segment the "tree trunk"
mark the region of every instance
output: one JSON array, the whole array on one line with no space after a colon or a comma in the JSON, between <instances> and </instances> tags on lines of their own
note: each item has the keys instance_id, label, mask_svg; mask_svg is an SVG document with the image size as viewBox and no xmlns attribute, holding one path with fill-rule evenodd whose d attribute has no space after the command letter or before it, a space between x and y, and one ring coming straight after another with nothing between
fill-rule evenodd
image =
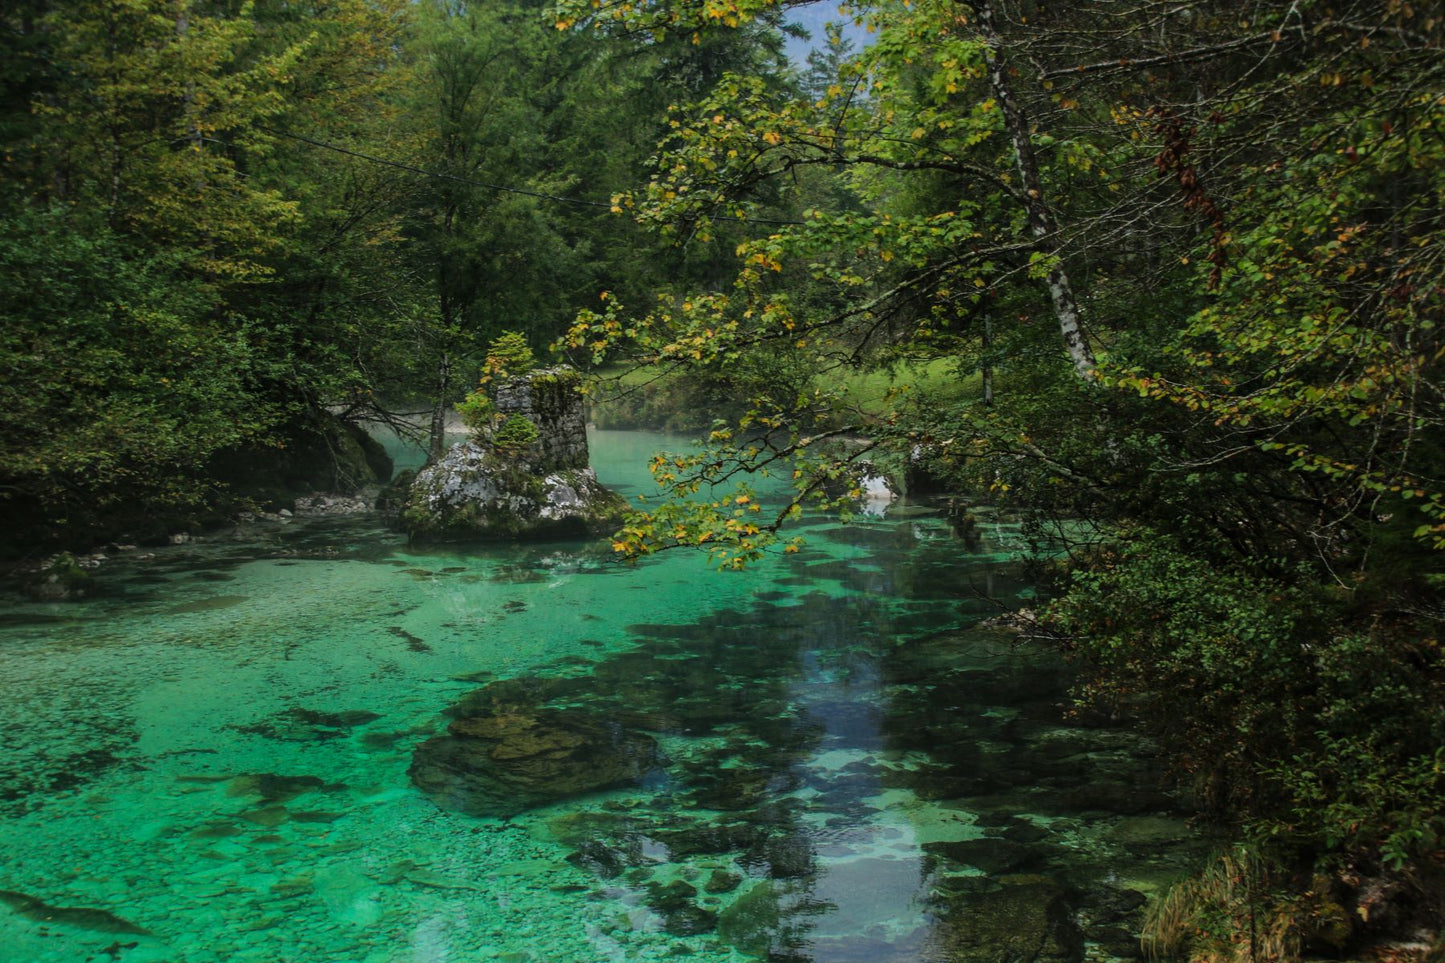
<instances>
[{"instance_id":1,"label":"tree trunk","mask_svg":"<svg viewBox=\"0 0 1445 963\"><path fill-rule=\"evenodd\" d=\"M439 363L437 391L432 411L428 443L428 464L435 463L441 459L445 451L445 439L447 403L450 379L450 360L448 355L443 354Z\"/></svg>"},{"instance_id":2,"label":"tree trunk","mask_svg":"<svg viewBox=\"0 0 1445 963\"><path fill-rule=\"evenodd\" d=\"M991 321L989 315L985 314L983 321L983 336L982 343L984 358L982 377L983 404L990 407L993 402L993 371L989 355L992 347L991 328Z\"/></svg>"},{"instance_id":3,"label":"tree trunk","mask_svg":"<svg viewBox=\"0 0 1445 963\"><path fill-rule=\"evenodd\" d=\"M987 0L972 3L986 46L985 60L994 97L1003 115L1007 132L1013 147L1030 231L1040 242L1040 249L1049 256L1055 252L1057 225L1047 202L1033 147L1027 116L1014 95L1002 42L993 20L993 8ZM1093 379L1096 373L1096 361L1082 330L1078 306L1062 261L1057 260L1047 274L1046 281L1054 311L1067 352L1079 376L1086 381Z\"/></svg>"}]
</instances>

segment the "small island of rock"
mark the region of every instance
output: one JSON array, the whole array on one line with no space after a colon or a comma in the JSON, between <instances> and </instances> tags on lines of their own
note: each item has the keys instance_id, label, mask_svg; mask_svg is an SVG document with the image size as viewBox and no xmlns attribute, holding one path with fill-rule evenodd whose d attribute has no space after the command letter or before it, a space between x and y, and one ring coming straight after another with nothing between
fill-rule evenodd
<instances>
[{"instance_id":1,"label":"small island of rock","mask_svg":"<svg viewBox=\"0 0 1445 963\"><path fill-rule=\"evenodd\" d=\"M490 397L491 409L474 438L451 447L441 459L421 470L404 496L398 516L399 524L413 539L437 541L508 538L589 536L614 530L627 507L625 499L601 485L590 466L579 374L567 367L534 370L498 383Z\"/></svg>"}]
</instances>

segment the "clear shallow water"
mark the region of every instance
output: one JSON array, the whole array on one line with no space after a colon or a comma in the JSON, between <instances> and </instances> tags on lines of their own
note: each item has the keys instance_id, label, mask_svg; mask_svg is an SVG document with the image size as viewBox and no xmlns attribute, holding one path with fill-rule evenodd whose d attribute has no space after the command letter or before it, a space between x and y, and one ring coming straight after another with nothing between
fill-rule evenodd
<instances>
[{"instance_id":1,"label":"clear shallow water","mask_svg":"<svg viewBox=\"0 0 1445 963\"><path fill-rule=\"evenodd\" d=\"M0 961L548 961L955 961L1129 956L1137 896L1182 873L1202 847L1157 792L1147 744L1116 730L1070 727L1061 717L1063 670L1048 654L975 624L1032 594L1019 572L1017 528L995 521L970 553L931 507L919 504L890 519L845 527L811 519L806 550L737 575L712 573L696 555L666 554L632 568L613 563L600 543L414 549L368 519L260 525L101 570L107 596L80 604L0 604ZM560 785L622 746L637 762L628 784L519 811L442 808L407 773L445 731L451 718L525 734L506 747L611 734L558 765ZM661 436L604 432L594 439L594 463L604 481L632 495L649 489L645 465Z\"/></svg>"}]
</instances>

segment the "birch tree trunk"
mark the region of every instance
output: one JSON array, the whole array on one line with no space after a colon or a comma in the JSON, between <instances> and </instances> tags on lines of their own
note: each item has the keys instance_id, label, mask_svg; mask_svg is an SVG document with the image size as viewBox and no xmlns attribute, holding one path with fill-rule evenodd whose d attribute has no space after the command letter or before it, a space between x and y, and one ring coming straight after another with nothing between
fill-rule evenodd
<instances>
[{"instance_id":1,"label":"birch tree trunk","mask_svg":"<svg viewBox=\"0 0 1445 963\"><path fill-rule=\"evenodd\" d=\"M1013 147L1030 233L1040 241L1040 249L1051 255L1056 248L1057 223L1048 205L1034 151L1026 113L1014 94L1004 49L994 21L992 5L986 0L970 3L986 45L985 59L992 91L1004 118L1005 127ZM1051 301L1065 347L1078 375L1087 382L1096 375L1096 361L1082 330L1079 310L1070 281L1061 260L1056 260L1047 275L1046 281Z\"/></svg>"}]
</instances>

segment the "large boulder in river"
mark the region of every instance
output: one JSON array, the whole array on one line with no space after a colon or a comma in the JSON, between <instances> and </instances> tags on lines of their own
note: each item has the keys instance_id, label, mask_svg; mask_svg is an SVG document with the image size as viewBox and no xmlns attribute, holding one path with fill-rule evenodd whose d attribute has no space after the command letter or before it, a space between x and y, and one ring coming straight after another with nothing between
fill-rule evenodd
<instances>
[{"instance_id":1,"label":"large boulder in river","mask_svg":"<svg viewBox=\"0 0 1445 963\"><path fill-rule=\"evenodd\" d=\"M401 504L399 523L412 537L425 540L461 540L495 538L587 536L614 531L627 508L626 500L602 486L588 464L588 447L579 376L568 368L542 369L501 383L493 392L497 418L495 425L470 441L453 446L440 460L418 472Z\"/></svg>"},{"instance_id":2,"label":"large boulder in river","mask_svg":"<svg viewBox=\"0 0 1445 963\"><path fill-rule=\"evenodd\" d=\"M414 783L442 807L476 816L507 818L525 810L581 794L635 784L659 764L657 746L651 737L578 710L535 709L512 706L498 707L496 712L453 719L446 735L435 737L417 747L409 773Z\"/></svg>"},{"instance_id":3,"label":"large boulder in river","mask_svg":"<svg viewBox=\"0 0 1445 963\"><path fill-rule=\"evenodd\" d=\"M545 473L536 472L531 465L483 444L466 442L453 446L441 460L419 472L409 488L400 516L401 526L414 538L425 540L456 540L528 537L564 537L603 534L616 528L627 507L625 499L602 486L591 468L567 468Z\"/></svg>"}]
</instances>

